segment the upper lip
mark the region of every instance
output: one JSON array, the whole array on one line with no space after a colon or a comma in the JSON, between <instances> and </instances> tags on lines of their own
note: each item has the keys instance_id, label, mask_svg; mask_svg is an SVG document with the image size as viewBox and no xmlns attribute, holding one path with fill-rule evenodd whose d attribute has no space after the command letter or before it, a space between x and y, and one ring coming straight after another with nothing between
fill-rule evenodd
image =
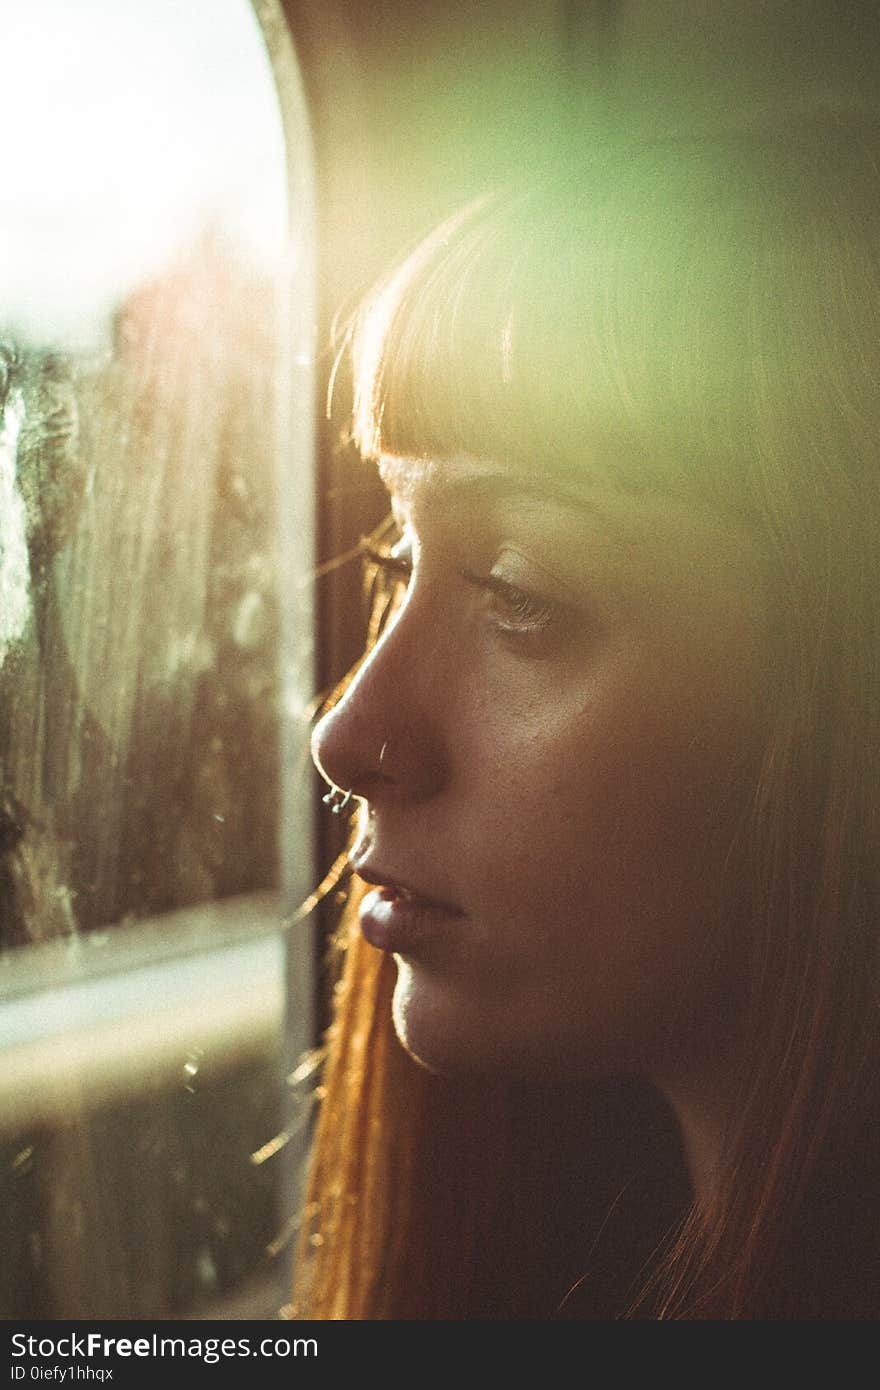
<instances>
[{"instance_id":1,"label":"upper lip","mask_svg":"<svg viewBox=\"0 0 880 1390\"><path fill-rule=\"evenodd\" d=\"M410 897L459 914L461 910L457 905L430 892L425 892L406 881L388 872L381 867L370 865L364 862L351 865L356 874L365 881L376 886L389 888L405 894Z\"/></svg>"}]
</instances>

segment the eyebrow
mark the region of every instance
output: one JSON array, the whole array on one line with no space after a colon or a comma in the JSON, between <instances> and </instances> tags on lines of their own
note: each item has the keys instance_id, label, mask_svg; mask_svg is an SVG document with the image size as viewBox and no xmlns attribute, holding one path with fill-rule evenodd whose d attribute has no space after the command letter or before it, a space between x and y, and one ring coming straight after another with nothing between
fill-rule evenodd
<instances>
[{"instance_id":1,"label":"eyebrow","mask_svg":"<svg viewBox=\"0 0 880 1390\"><path fill-rule=\"evenodd\" d=\"M545 478L506 471L479 473L460 472L457 467L430 463L413 465L409 460L387 460L382 469L382 476L390 490L408 499L416 489L431 502L450 505L472 504L488 501L532 501L561 507L594 517L602 514L601 500L596 490L573 487L560 477Z\"/></svg>"}]
</instances>

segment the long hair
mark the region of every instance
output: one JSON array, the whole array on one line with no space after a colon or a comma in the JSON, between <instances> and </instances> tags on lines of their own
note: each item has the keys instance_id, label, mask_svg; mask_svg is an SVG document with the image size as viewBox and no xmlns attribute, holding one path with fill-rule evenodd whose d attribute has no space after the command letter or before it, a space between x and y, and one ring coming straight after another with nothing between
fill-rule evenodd
<instances>
[{"instance_id":1,"label":"long hair","mask_svg":"<svg viewBox=\"0 0 880 1390\"><path fill-rule=\"evenodd\" d=\"M576 164L527 191L486 198L432 234L365 304L352 338L354 439L364 455L504 457L539 471L547 456L623 490L699 498L746 521L762 551L771 595L773 709L742 853L743 942L749 955L747 1049L713 1198L654 1235L617 1312L660 1317L876 1317L878 1297L878 914L880 746L880 129L865 120L827 117L795 127L651 144ZM303 1238L298 1309L313 1317L523 1316L548 1272L537 1229L570 1194L543 1158L522 1152L522 1107L532 1105L552 1146L548 1091L445 1081L422 1073L392 1040L388 999L393 966L355 937L350 941L331 1035ZM582 1187L593 1185L600 1206L614 1194L589 1146L607 1133L606 1110L591 1099L575 1127ZM569 1209L572 1242L563 1283L588 1256L597 1226ZM658 1116L641 1105L642 1124L657 1133Z\"/></svg>"}]
</instances>

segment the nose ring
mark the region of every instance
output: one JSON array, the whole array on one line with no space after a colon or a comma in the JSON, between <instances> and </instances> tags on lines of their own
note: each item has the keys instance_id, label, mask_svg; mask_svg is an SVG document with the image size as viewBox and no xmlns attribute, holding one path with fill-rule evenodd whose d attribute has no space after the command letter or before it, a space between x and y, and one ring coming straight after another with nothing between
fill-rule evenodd
<instances>
[{"instance_id":1,"label":"nose ring","mask_svg":"<svg viewBox=\"0 0 880 1390\"><path fill-rule=\"evenodd\" d=\"M328 806L333 814L338 815L342 813L349 803L352 797L352 791L348 790L344 792L339 787L333 787L327 794L323 796L322 802Z\"/></svg>"}]
</instances>

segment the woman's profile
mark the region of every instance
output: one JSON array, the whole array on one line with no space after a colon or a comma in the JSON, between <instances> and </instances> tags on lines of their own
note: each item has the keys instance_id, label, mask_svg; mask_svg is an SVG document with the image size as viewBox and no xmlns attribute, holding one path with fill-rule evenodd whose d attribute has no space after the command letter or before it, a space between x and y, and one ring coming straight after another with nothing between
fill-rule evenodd
<instances>
[{"instance_id":1,"label":"woman's profile","mask_svg":"<svg viewBox=\"0 0 880 1390\"><path fill-rule=\"evenodd\" d=\"M394 522L364 548L377 591L368 654L328 704L312 745L334 808L352 816L353 885L339 934L343 961L326 1052L293 1311L309 1318L875 1318L880 1311L878 944L880 652L880 126L830 115L764 130L653 143L570 161L565 170L472 206L428 237L368 299L350 336L353 440L388 485Z\"/></svg>"}]
</instances>

